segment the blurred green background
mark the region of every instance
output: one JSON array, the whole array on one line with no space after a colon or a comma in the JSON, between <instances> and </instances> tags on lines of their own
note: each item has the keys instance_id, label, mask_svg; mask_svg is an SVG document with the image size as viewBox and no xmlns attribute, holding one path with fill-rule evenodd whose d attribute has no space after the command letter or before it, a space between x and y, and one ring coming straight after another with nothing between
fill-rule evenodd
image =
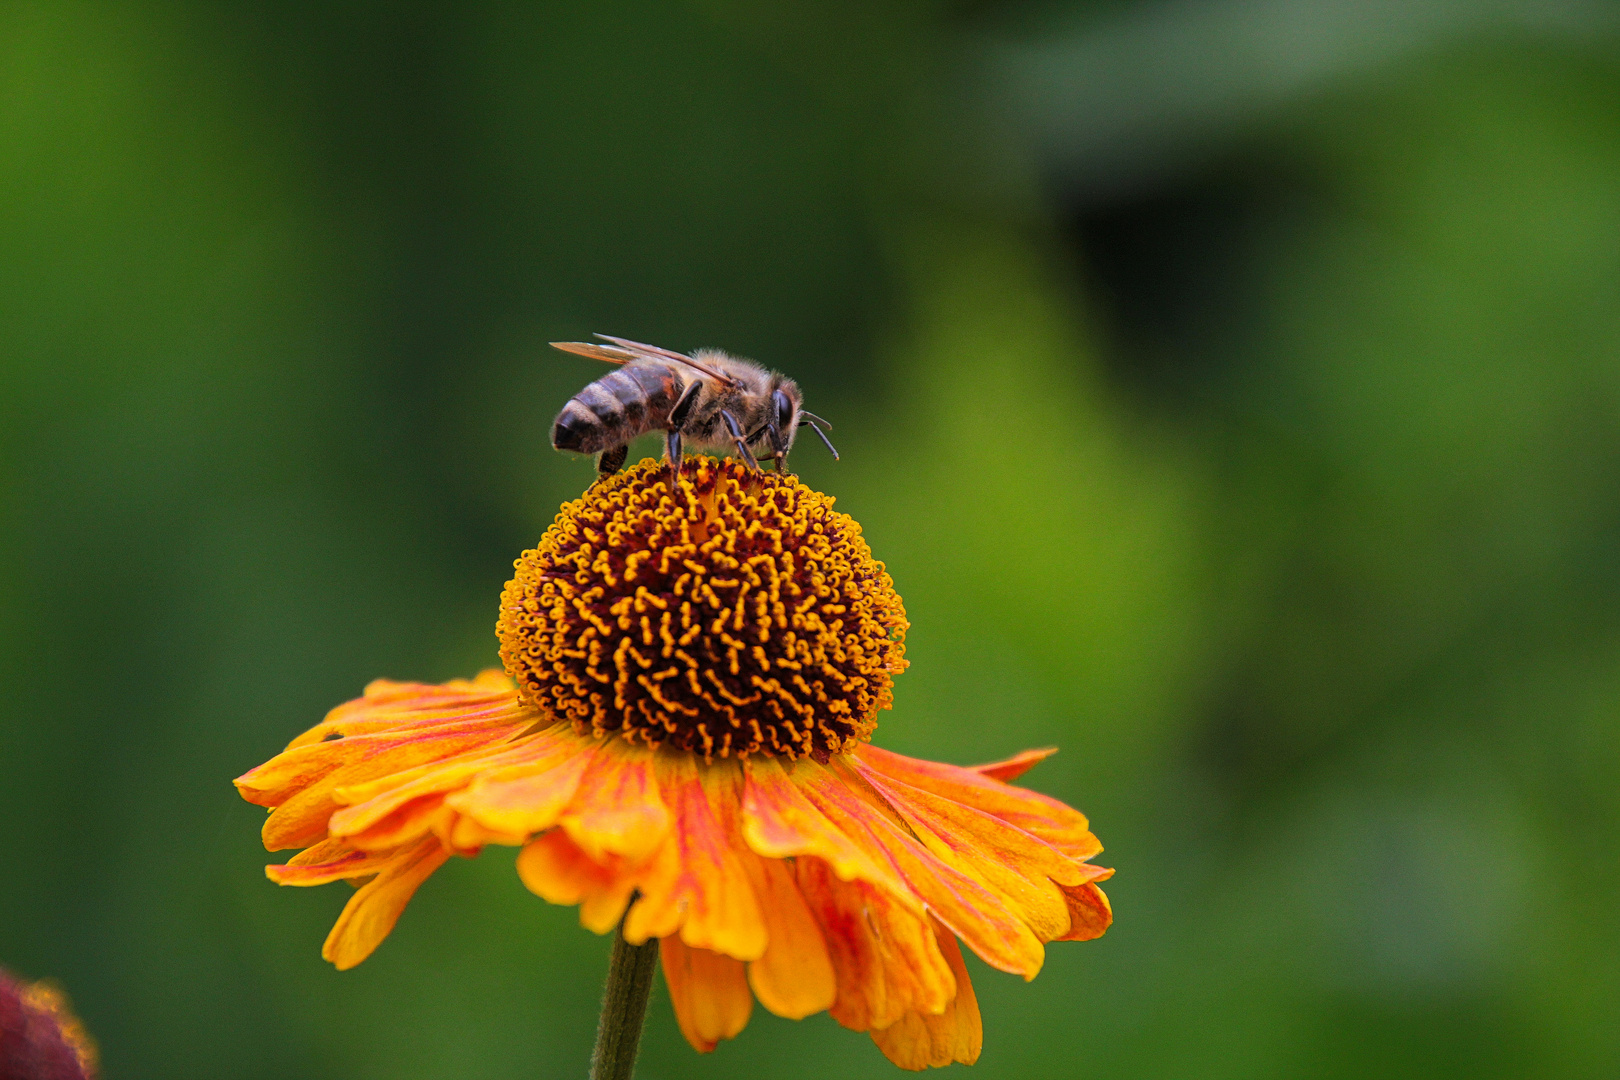
<instances>
[{"instance_id":1,"label":"blurred green background","mask_svg":"<svg viewBox=\"0 0 1620 1080\"><path fill-rule=\"evenodd\" d=\"M1099 943L1054 946L1033 985L973 965L987 1032L978 1077L1600 1077L1620 1072L1620 6L1571 0L1171 0L1156 2L462 4L17 2L0 8L0 964L63 981L102 1047L108 1078L500 1078L583 1075L608 944L522 889L502 848L436 874L373 959L339 975L318 954L347 888L278 889L263 879L256 810L228 783L376 676L441 680L495 663L494 608L512 559L593 476L590 463L548 449L550 418L599 368L544 346L600 330L681 348L721 346L792 373L835 428L842 462L801 441L793 465L859 519L908 600L912 662L876 740L902 752L967 763L1056 742L1064 752L1028 779L1092 815L1119 921ZM763 1014L710 1058L686 1047L658 990L639 1075L653 1078L898 1076L864 1036Z\"/></svg>"}]
</instances>

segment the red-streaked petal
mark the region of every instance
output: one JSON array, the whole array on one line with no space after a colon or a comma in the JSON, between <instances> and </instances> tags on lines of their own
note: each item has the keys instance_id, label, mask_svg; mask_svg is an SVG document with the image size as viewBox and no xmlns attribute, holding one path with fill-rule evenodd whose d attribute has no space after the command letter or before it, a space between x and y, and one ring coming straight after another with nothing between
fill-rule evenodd
<instances>
[{"instance_id":1,"label":"red-streaked petal","mask_svg":"<svg viewBox=\"0 0 1620 1080\"><path fill-rule=\"evenodd\" d=\"M1063 890L1071 920L1070 930L1057 940L1090 940L1101 936L1111 924L1112 918L1111 906L1102 890L1094 884L1088 883Z\"/></svg>"},{"instance_id":2,"label":"red-streaked petal","mask_svg":"<svg viewBox=\"0 0 1620 1080\"><path fill-rule=\"evenodd\" d=\"M927 921L905 908L889 893L863 881L842 882L822 860L805 857L794 861L797 880L808 906L821 926L835 972L838 994L829 1012L842 1026L859 1031L890 1026L911 1010L938 1015L957 994L956 979L941 953Z\"/></svg>"},{"instance_id":3,"label":"red-streaked petal","mask_svg":"<svg viewBox=\"0 0 1620 1080\"><path fill-rule=\"evenodd\" d=\"M1056 939L1068 930L1070 918L1058 885L1077 885L1087 879L1084 868L1043 842L996 817L892 779L865 767L856 759L852 768L872 785L903 818L912 831L935 856L989 886L1044 942Z\"/></svg>"},{"instance_id":4,"label":"red-streaked petal","mask_svg":"<svg viewBox=\"0 0 1620 1080\"><path fill-rule=\"evenodd\" d=\"M892 1026L869 1033L872 1040L892 1063L904 1069L915 1071L930 1067L941 1067L957 1062L970 1065L976 1063L982 1048L982 1022L974 991L959 948L953 936L937 924L934 928L938 946L956 978L957 994L941 1014L935 1015L910 1011Z\"/></svg>"},{"instance_id":5,"label":"red-streaked petal","mask_svg":"<svg viewBox=\"0 0 1620 1080\"><path fill-rule=\"evenodd\" d=\"M365 959L392 930L400 915L421 883L449 858L449 853L432 837L397 854L371 881L359 889L346 905L323 946L322 956L341 970L352 968Z\"/></svg>"},{"instance_id":6,"label":"red-streaked petal","mask_svg":"<svg viewBox=\"0 0 1620 1080\"><path fill-rule=\"evenodd\" d=\"M598 746L597 742L579 737L566 728L553 728L504 753L499 761L490 763L466 788L447 797L446 804L494 832L513 835L530 835L551 827L577 791L578 785Z\"/></svg>"},{"instance_id":7,"label":"red-streaked petal","mask_svg":"<svg viewBox=\"0 0 1620 1080\"><path fill-rule=\"evenodd\" d=\"M370 823L365 829L336 833L337 837L362 850L391 850L435 832L447 832L453 812L444 807L444 795L436 794L409 802L383 818Z\"/></svg>"},{"instance_id":8,"label":"red-streaked petal","mask_svg":"<svg viewBox=\"0 0 1620 1080\"><path fill-rule=\"evenodd\" d=\"M674 935L660 939L660 953L665 979L680 1029L690 1044L700 1053L712 1052L719 1041L733 1038L746 1026L753 1007L742 963L730 957L687 945Z\"/></svg>"},{"instance_id":9,"label":"red-streaked petal","mask_svg":"<svg viewBox=\"0 0 1620 1080\"><path fill-rule=\"evenodd\" d=\"M324 778L336 767L366 759L400 744L430 748L426 757L421 750L406 753L423 761L432 761L431 746L440 740L449 740L453 748L457 740L469 740L473 745L512 737L534 724L534 714L513 704L499 709L445 709L430 714L388 718L388 722L378 721L363 732L333 729L325 731L320 739L297 739L283 752L233 781L247 800L263 805L276 805L314 781Z\"/></svg>"},{"instance_id":10,"label":"red-streaked petal","mask_svg":"<svg viewBox=\"0 0 1620 1080\"><path fill-rule=\"evenodd\" d=\"M613 739L598 751L578 784L575 794L557 822L589 857L600 861L615 854L635 863L645 859L657 849L671 828L671 816L659 792L651 748Z\"/></svg>"},{"instance_id":11,"label":"red-streaked petal","mask_svg":"<svg viewBox=\"0 0 1620 1080\"><path fill-rule=\"evenodd\" d=\"M444 684L423 684L377 679L366 686L361 697L344 703L329 711L323 721L294 739L287 749L323 740L333 734L352 735L459 719L492 718L502 713L530 712L519 704L511 680L500 670L488 669L472 680L456 679Z\"/></svg>"},{"instance_id":12,"label":"red-streaked petal","mask_svg":"<svg viewBox=\"0 0 1620 1080\"><path fill-rule=\"evenodd\" d=\"M796 1020L830 1008L837 996L836 977L822 933L786 863L779 860L764 860L748 851L741 856L766 923L767 943L763 956L748 965L748 981L761 1004L774 1014Z\"/></svg>"},{"instance_id":13,"label":"red-streaked petal","mask_svg":"<svg viewBox=\"0 0 1620 1080\"><path fill-rule=\"evenodd\" d=\"M500 802L493 793L505 782L529 780L560 768L576 770L570 779L567 773L539 785L555 798L560 781L562 802L550 809L539 828L548 827L572 793L572 786L588 758L588 747L569 732L553 728L515 743L498 745L458 756L454 761L442 762L380 778L367 783L347 785L333 792L333 799L350 805L332 814L329 831L336 836L359 834L413 801L471 788L452 808L471 814L498 831L521 832L521 827L509 826L489 807ZM526 808L545 804L530 797L539 793L522 788L517 801Z\"/></svg>"},{"instance_id":14,"label":"red-streaked petal","mask_svg":"<svg viewBox=\"0 0 1620 1080\"><path fill-rule=\"evenodd\" d=\"M863 764L887 776L962 804L969 805L1002 819L1045 842L1074 859L1084 861L1103 850L1089 830L1086 816L1056 799L994 779L968 768L904 757L868 744L858 747L853 755Z\"/></svg>"},{"instance_id":15,"label":"red-streaked petal","mask_svg":"<svg viewBox=\"0 0 1620 1080\"><path fill-rule=\"evenodd\" d=\"M759 959L765 950L766 934L759 907L733 844L740 843L736 829L741 772L735 762L720 762L701 770L689 754L662 750L654 757L663 799L673 813L674 825L666 839L634 876L642 897L631 907L624 924L625 938L633 944L679 932L683 941L694 948L709 949L743 961Z\"/></svg>"},{"instance_id":16,"label":"red-streaked petal","mask_svg":"<svg viewBox=\"0 0 1620 1080\"><path fill-rule=\"evenodd\" d=\"M865 880L884 889L921 916L922 903L887 863L850 838L808 799L795 781L798 769L815 763L794 762L795 772L790 774L782 762L775 759L754 757L746 761L746 780L743 799L742 833L750 849L766 858L813 856L826 862L841 880Z\"/></svg>"},{"instance_id":17,"label":"red-streaked petal","mask_svg":"<svg viewBox=\"0 0 1620 1080\"><path fill-rule=\"evenodd\" d=\"M1006 910L1003 901L978 880L934 856L886 806L879 808L877 794L865 795L860 777L836 758L827 768L802 760L794 778L806 795L847 834L884 858L937 918L970 945L981 958L996 968L1032 979L1043 964L1044 948L1024 921Z\"/></svg>"},{"instance_id":18,"label":"red-streaked petal","mask_svg":"<svg viewBox=\"0 0 1620 1080\"><path fill-rule=\"evenodd\" d=\"M1058 752L1058 747L1046 747L1023 751L1005 760L966 767L971 771L987 777L1009 783L1026 772L1035 765Z\"/></svg>"},{"instance_id":19,"label":"red-streaked petal","mask_svg":"<svg viewBox=\"0 0 1620 1080\"><path fill-rule=\"evenodd\" d=\"M266 866L266 877L279 885L306 886L324 884L338 880L350 880L377 874L398 856L397 850L373 853L355 850L342 841L326 841L294 856L287 864Z\"/></svg>"},{"instance_id":20,"label":"red-streaked petal","mask_svg":"<svg viewBox=\"0 0 1620 1080\"><path fill-rule=\"evenodd\" d=\"M327 837L327 823L341 804L334 795L337 790L452 759L507 740L514 734L510 725L470 726L449 725L429 732L403 736L380 734L353 737L301 747L287 752L236 781L245 799L275 808L263 827L263 840L268 850L307 846Z\"/></svg>"}]
</instances>

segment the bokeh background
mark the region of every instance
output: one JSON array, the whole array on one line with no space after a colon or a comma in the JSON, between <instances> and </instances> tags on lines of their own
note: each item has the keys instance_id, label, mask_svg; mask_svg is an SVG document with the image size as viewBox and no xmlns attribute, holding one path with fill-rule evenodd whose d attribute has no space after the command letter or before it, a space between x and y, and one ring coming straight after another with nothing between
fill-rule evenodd
<instances>
[{"instance_id":1,"label":"bokeh background","mask_svg":"<svg viewBox=\"0 0 1620 1080\"><path fill-rule=\"evenodd\" d=\"M1029 782L1087 810L1106 846L1118 923L1100 942L1055 946L1032 985L972 964L988 1031L977 1077L1604 1077L1620 1071L1620 6L1575 0L1161 0L1157 2L169 3L16 0L0 13L0 964L62 981L101 1043L108 1078L510 1078L584 1074L608 944L522 889L504 849L441 870L368 963L339 975L317 955L347 888L277 889L262 877L261 818L228 783L376 676L441 680L495 663L494 606L513 559L593 477L590 463L548 449L550 418L600 367L544 347L601 330L682 348L721 346L792 373L835 428L842 462L804 440L793 465L859 519L908 601L912 663L876 739L899 751L966 763L1059 743ZM795 1025L763 1014L710 1058L685 1046L658 990L639 1074L647 1078L897 1076L869 1041L821 1016Z\"/></svg>"}]
</instances>

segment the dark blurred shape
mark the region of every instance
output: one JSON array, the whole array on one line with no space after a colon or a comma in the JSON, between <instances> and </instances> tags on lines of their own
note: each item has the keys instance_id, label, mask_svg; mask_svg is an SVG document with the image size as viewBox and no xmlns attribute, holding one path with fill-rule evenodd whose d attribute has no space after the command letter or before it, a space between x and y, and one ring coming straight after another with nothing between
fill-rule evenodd
<instances>
[{"instance_id":1,"label":"dark blurred shape","mask_svg":"<svg viewBox=\"0 0 1620 1080\"><path fill-rule=\"evenodd\" d=\"M1091 296L1116 344L1102 356L1105 366L1144 403L1185 404L1218 391L1242 356L1228 345L1253 313L1253 272L1256 249L1286 208L1288 192L1281 181L1235 167L1228 172L1212 171L1169 185L1102 198L1058 200L1067 223L1067 237L1078 253Z\"/></svg>"},{"instance_id":2,"label":"dark blurred shape","mask_svg":"<svg viewBox=\"0 0 1620 1080\"><path fill-rule=\"evenodd\" d=\"M0 968L0 1080L93 1080L97 1075L97 1052L61 990L48 982L24 983Z\"/></svg>"}]
</instances>

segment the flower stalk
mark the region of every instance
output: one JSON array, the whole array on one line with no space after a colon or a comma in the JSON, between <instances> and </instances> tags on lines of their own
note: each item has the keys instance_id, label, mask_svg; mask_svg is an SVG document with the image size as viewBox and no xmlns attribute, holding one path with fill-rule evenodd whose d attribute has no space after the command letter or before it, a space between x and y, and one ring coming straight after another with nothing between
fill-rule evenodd
<instances>
[{"instance_id":1,"label":"flower stalk","mask_svg":"<svg viewBox=\"0 0 1620 1080\"><path fill-rule=\"evenodd\" d=\"M625 941L622 920L615 935L590 1073L591 1080L628 1080L632 1077L658 958L658 942L652 938L638 946Z\"/></svg>"}]
</instances>

